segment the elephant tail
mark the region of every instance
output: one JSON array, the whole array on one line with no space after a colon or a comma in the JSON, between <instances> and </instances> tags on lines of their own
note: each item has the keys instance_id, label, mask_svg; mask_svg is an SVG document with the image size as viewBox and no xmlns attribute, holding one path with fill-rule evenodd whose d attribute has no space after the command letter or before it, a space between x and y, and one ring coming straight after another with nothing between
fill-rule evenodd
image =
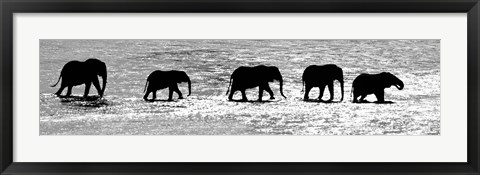
<instances>
[{"instance_id":1,"label":"elephant tail","mask_svg":"<svg viewBox=\"0 0 480 175\"><path fill-rule=\"evenodd\" d=\"M353 84L352 86L350 96L351 98L354 90Z\"/></svg>"},{"instance_id":2,"label":"elephant tail","mask_svg":"<svg viewBox=\"0 0 480 175\"><path fill-rule=\"evenodd\" d=\"M50 85L50 87L54 87L59 83L62 76L63 75L60 75L57 81L54 85Z\"/></svg>"},{"instance_id":3,"label":"elephant tail","mask_svg":"<svg viewBox=\"0 0 480 175\"><path fill-rule=\"evenodd\" d=\"M148 81L147 79L144 89L143 93L144 92L146 91L146 88L149 82Z\"/></svg>"},{"instance_id":4,"label":"elephant tail","mask_svg":"<svg viewBox=\"0 0 480 175\"><path fill-rule=\"evenodd\" d=\"M305 84L304 86L305 83L303 79L302 80L302 88L301 93L305 92L304 91L304 90Z\"/></svg>"},{"instance_id":5,"label":"elephant tail","mask_svg":"<svg viewBox=\"0 0 480 175\"><path fill-rule=\"evenodd\" d=\"M232 77L230 77L229 85L227 90L226 95L228 95L231 85L232 79Z\"/></svg>"}]
</instances>

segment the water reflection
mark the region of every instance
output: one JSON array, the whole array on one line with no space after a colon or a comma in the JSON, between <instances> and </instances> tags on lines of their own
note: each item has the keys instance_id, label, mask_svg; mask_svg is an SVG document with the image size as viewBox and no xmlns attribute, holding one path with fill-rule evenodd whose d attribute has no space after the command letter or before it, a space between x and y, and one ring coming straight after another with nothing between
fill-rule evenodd
<instances>
[{"instance_id":1,"label":"water reflection","mask_svg":"<svg viewBox=\"0 0 480 175\"><path fill-rule=\"evenodd\" d=\"M269 135L273 134L288 135L413 135L440 134L440 40L435 40L40 40L40 134L93 135L144 135ZM99 58L107 64L109 82L103 98L99 99L95 96L82 99L84 86L77 86L73 88L74 97L60 99L52 94L57 90L48 86L54 81L63 65L70 60L83 60L90 57ZM228 101L227 95L228 81L234 69L240 66L252 66L261 64L277 66L284 79L284 93L287 99L282 98L279 93L278 83L269 83L277 99L270 101L266 96L261 103L257 102L258 88L247 90L248 102ZM342 102L335 101L342 95L338 91L334 91L335 100L327 103L319 100L303 101L301 74L306 67L313 64L336 64L344 70L345 96ZM377 73L389 70L405 82L405 89L401 91L390 88L385 89L385 98L396 103L375 104L376 98L372 95L366 97L368 104L352 104L351 85L354 78L362 72ZM156 96L161 98L149 103L142 99L146 78L153 70L183 70L190 76L192 84L192 95L179 100L176 93L172 101L166 101L168 89L158 91ZM319 88L313 88L308 95L312 99L318 98ZM180 92L188 92L187 85L179 85ZM238 91L232 99L242 99ZM324 98L329 97L329 92L325 91ZM336 82L335 87L341 86Z\"/></svg>"},{"instance_id":2,"label":"water reflection","mask_svg":"<svg viewBox=\"0 0 480 175\"><path fill-rule=\"evenodd\" d=\"M60 96L61 101L60 102L65 105L81 107L94 107L94 108L106 106L111 105L113 104L106 99L99 96L90 96L86 97L80 96L68 96L70 97L64 96Z\"/></svg>"}]
</instances>

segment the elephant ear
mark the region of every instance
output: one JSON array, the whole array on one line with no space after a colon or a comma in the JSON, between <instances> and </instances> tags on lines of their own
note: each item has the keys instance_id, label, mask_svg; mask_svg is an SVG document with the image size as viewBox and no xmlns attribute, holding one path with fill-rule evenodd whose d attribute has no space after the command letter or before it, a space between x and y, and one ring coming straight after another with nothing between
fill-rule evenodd
<instances>
[{"instance_id":1,"label":"elephant ear","mask_svg":"<svg viewBox=\"0 0 480 175\"><path fill-rule=\"evenodd\" d=\"M376 81L377 81L381 88L386 88L390 87L389 82L390 77L389 73L385 72L380 72L382 73L378 74Z\"/></svg>"},{"instance_id":2,"label":"elephant ear","mask_svg":"<svg viewBox=\"0 0 480 175\"><path fill-rule=\"evenodd\" d=\"M274 82L275 80L279 80L282 78L278 76L280 76L280 72L278 68L274 66L270 66L272 67L268 67L268 76L266 77L268 82Z\"/></svg>"},{"instance_id":3,"label":"elephant ear","mask_svg":"<svg viewBox=\"0 0 480 175\"><path fill-rule=\"evenodd\" d=\"M388 88L395 84L395 83L398 78L392 74L388 72L383 72L381 73L382 77L381 75L382 80L381 80L383 85L384 85L385 88Z\"/></svg>"},{"instance_id":4,"label":"elephant ear","mask_svg":"<svg viewBox=\"0 0 480 175\"><path fill-rule=\"evenodd\" d=\"M179 76L178 78L179 82L178 83L186 82L190 81L189 77L186 72L182 71L179 72Z\"/></svg>"},{"instance_id":5,"label":"elephant ear","mask_svg":"<svg viewBox=\"0 0 480 175\"><path fill-rule=\"evenodd\" d=\"M85 63L90 70L89 72L93 77L93 75L98 76L105 76L106 72L106 67L105 63L95 58L90 58L86 60Z\"/></svg>"}]
</instances>

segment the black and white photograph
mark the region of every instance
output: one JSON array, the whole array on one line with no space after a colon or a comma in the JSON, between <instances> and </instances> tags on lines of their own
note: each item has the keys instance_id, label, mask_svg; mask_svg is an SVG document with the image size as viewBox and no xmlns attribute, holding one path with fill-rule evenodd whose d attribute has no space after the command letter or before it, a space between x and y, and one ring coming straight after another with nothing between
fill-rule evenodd
<instances>
[{"instance_id":1,"label":"black and white photograph","mask_svg":"<svg viewBox=\"0 0 480 175\"><path fill-rule=\"evenodd\" d=\"M336 136L349 135L404 135L408 136L441 135L440 120L440 39L384 39L380 40L354 39L323 40L243 39L150 39L40 39L40 135L296 135Z\"/></svg>"}]
</instances>

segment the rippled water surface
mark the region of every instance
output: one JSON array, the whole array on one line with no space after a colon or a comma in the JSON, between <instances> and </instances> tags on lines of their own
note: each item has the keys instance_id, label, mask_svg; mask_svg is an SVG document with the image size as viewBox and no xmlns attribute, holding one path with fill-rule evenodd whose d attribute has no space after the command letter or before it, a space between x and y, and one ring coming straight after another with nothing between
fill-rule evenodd
<instances>
[{"instance_id":1,"label":"rippled water surface","mask_svg":"<svg viewBox=\"0 0 480 175\"><path fill-rule=\"evenodd\" d=\"M40 134L45 135L271 135L275 134L288 135L440 135L440 40L435 40L40 40ZM229 77L235 68L242 66L252 66L260 64L271 65L279 67L284 79L284 93L287 99L280 96L278 82L270 83L277 99L268 101L268 97L263 98L268 102L228 102L226 94ZM58 98L52 94L60 88L48 86L55 83L64 64L72 60L85 60L92 57L97 58L107 63L108 81L104 99L98 99L94 97L87 99L80 98L84 90L84 85L73 87L74 98ZM332 103L303 102L301 75L306 66L313 65L335 64L343 68L345 83L345 97L342 102ZM394 102L387 104L363 103L353 105L350 93L352 80L361 73L379 73L384 71L390 72L405 82L405 88L400 91L393 87L385 90L385 99ZM157 102L145 102L142 98L147 76L154 70L184 70L192 79L192 95L178 101L176 93L173 102L163 101L168 98L168 89L157 91ZM251 101L257 98L258 88L247 90L247 96ZM335 102L340 100L340 92L339 83L335 82ZM317 87L310 92L310 98L317 98L319 91ZM181 91L187 95L187 83L179 84ZM91 86L90 95L97 95L96 89ZM369 95L366 100L376 101L375 96ZM240 91L233 98L240 99ZM330 95L327 90L323 100Z\"/></svg>"}]
</instances>

